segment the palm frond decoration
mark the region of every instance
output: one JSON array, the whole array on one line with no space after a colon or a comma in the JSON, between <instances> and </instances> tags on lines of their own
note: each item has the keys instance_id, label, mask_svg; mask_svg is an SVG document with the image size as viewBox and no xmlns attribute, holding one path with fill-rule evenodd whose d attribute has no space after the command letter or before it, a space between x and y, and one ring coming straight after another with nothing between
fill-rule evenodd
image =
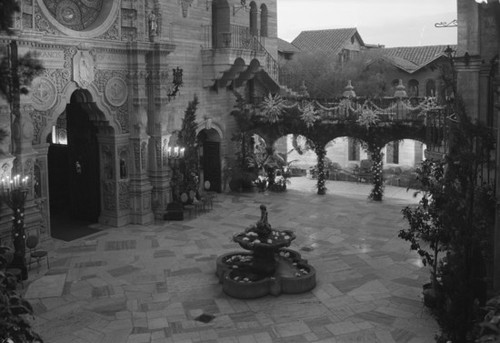
<instances>
[{"instance_id":1,"label":"palm frond decoration","mask_svg":"<svg viewBox=\"0 0 500 343\"><path fill-rule=\"evenodd\" d=\"M375 126L380 120L379 116L371 109L367 108L363 108L361 111L360 116L357 120L356 122L360 125L362 125L368 128L372 126Z\"/></svg>"},{"instance_id":2,"label":"palm frond decoration","mask_svg":"<svg viewBox=\"0 0 500 343\"><path fill-rule=\"evenodd\" d=\"M318 112L315 108L311 103L307 103L304 107L301 116L301 118L304 122L308 128L311 128L314 124L315 121L319 119Z\"/></svg>"},{"instance_id":3,"label":"palm frond decoration","mask_svg":"<svg viewBox=\"0 0 500 343\"><path fill-rule=\"evenodd\" d=\"M278 94L274 96L272 94L268 94L264 99L261 105L261 110L265 120L270 123L274 123L278 122L281 118L282 113L284 105L284 100Z\"/></svg>"}]
</instances>

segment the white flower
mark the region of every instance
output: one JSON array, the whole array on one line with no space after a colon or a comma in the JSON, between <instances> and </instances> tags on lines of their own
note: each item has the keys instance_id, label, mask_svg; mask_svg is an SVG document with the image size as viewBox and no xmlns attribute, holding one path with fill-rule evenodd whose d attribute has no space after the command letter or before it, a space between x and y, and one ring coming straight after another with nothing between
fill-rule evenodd
<instances>
[{"instance_id":1,"label":"white flower","mask_svg":"<svg viewBox=\"0 0 500 343\"><path fill-rule=\"evenodd\" d=\"M272 242L271 238L270 240L269 238L267 241L268 244L271 244Z\"/></svg>"},{"instance_id":2,"label":"white flower","mask_svg":"<svg viewBox=\"0 0 500 343\"><path fill-rule=\"evenodd\" d=\"M266 120L270 123L274 123L278 122L281 118L283 107L283 99L279 95L273 96L272 94L268 94L262 102L261 109L264 115Z\"/></svg>"},{"instance_id":3,"label":"white flower","mask_svg":"<svg viewBox=\"0 0 500 343\"><path fill-rule=\"evenodd\" d=\"M312 127L313 126L315 121L319 118L317 114L317 112L314 107L311 103L309 103L304 106L303 113L301 114L301 118L305 123L308 128Z\"/></svg>"},{"instance_id":4,"label":"white flower","mask_svg":"<svg viewBox=\"0 0 500 343\"><path fill-rule=\"evenodd\" d=\"M366 127L367 128L371 127L369 126L374 126L380 121L379 117L373 110L365 108L366 109L363 109L360 116L357 120L357 123Z\"/></svg>"}]
</instances>

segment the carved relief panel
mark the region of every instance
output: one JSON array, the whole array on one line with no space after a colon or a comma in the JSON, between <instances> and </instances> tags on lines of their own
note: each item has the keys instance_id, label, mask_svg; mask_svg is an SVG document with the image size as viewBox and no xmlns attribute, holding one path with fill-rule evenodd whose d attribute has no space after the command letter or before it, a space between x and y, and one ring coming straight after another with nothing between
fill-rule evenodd
<instances>
[{"instance_id":1,"label":"carved relief panel","mask_svg":"<svg viewBox=\"0 0 500 343\"><path fill-rule=\"evenodd\" d=\"M94 67L94 59L89 51L79 51L73 58L73 79L80 87L84 88L88 88L94 80L94 74L95 76Z\"/></svg>"}]
</instances>

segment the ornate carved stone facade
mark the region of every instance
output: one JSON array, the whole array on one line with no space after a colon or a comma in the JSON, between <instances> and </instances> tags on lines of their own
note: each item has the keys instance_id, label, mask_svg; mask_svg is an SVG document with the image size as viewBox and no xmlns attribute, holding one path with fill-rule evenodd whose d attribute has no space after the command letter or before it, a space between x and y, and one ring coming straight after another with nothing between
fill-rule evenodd
<instances>
[{"instance_id":1,"label":"ornate carved stone facade","mask_svg":"<svg viewBox=\"0 0 500 343\"><path fill-rule=\"evenodd\" d=\"M0 48L8 47L11 41L16 39L19 55L34 50L44 66L43 72L34 79L28 95L18 95L13 106L0 102L0 128L7 133L6 139L0 143L0 176L22 173L30 176L28 223L43 236L50 237L51 196L57 194L54 184L49 184L49 175L55 175L53 163L54 146L66 149L68 156L67 173L77 173L80 180L91 167L96 167L91 181L97 181L98 199L92 198L99 204L98 219L100 223L117 226L133 223L146 224L163 217L167 205L171 200L171 174L167 152L171 135L180 128L185 109L196 93L200 101L198 119L207 116L213 119L214 141L220 143L222 154L232 154L228 143L232 132L226 132L226 123L233 109L234 97L231 91L206 87L206 69L215 69L201 60L205 38L200 33L200 25L209 27L212 23L212 5L222 1L164 0L25 0L20 2L21 11L15 19L16 35L9 37L0 37ZM177 67L184 70L183 86L176 96L172 96L172 70ZM85 127L85 135L68 130L75 117L85 117L90 124ZM248 15L227 16L232 25L248 25ZM219 57L214 51L212 64L219 66L232 58L235 51ZM267 38L271 45L276 44L275 10L270 11L273 37ZM7 220L0 220L0 237L5 236ZM96 147L91 157L80 154L92 152L94 140ZM76 187L70 180L67 186L71 191ZM272 0L268 6L274 9L276 0ZM236 4L239 0L227 0Z\"/></svg>"}]
</instances>

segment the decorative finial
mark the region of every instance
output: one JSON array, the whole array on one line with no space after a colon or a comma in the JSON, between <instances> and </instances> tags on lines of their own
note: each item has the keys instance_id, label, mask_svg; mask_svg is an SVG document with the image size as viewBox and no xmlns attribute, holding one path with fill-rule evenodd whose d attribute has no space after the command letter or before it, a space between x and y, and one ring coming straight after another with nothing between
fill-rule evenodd
<instances>
[{"instance_id":1,"label":"decorative finial","mask_svg":"<svg viewBox=\"0 0 500 343\"><path fill-rule=\"evenodd\" d=\"M308 92L307 87L305 83L305 80L303 80L301 86L299 88L299 93L300 97L302 97L306 98L310 96Z\"/></svg>"},{"instance_id":2,"label":"decorative finial","mask_svg":"<svg viewBox=\"0 0 500 343\"><path fill-rule=\"evenodd\" d=\"M408 97L406 92L405 87L401 79L399 79L399 82L397 86L396 85L396 90L394 94L394 97L400 98L404 98Z\"/></svg>"},{"instance_id":3,"label":"decorative finial","mask_svg":"<svg viewBox=\"0 0 500 343\"><path fill-rule=\"evenodd\" d=\"M356 97L356 93L354 92L354 88L351 83L351 80L348 80L347 85L345 88L345 91L343 92L343 96L347 98L354 98Z\"/></svg>"}]
</instances>

